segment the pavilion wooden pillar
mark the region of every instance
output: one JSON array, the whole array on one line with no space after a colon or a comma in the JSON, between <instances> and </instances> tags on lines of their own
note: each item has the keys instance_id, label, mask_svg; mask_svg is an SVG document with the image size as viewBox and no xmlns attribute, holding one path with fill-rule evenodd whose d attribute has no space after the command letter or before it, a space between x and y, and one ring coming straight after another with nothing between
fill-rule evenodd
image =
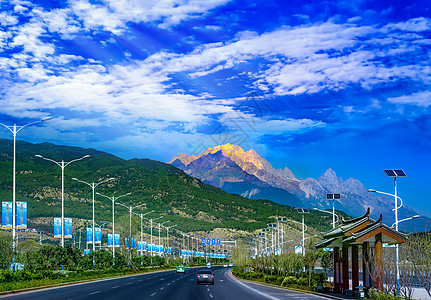
<instances>
[{"instance_id":1,"label":"pavilion wooden pillar","mask_svg":"<svg viewBox=\"0 0 431 300\"><path fill-rule=\"evenodd\" d=\"M364 242L362 245L362 260L363 284L364 288L365 286L368 290L371 286L370 270L369 251L369 244L368 242Z\"/></svg>"},{"instance_id":2,"label":"pavilion wooden pillar","mask_svg":"<svg viewBox=\"0 0 431 300\"><path fill-rule=\"evenodd\" d=\"M342 250L342 286L343 288L342 293L345 293L346 290L349 290L349 260L348 249L349 249L348 245L343 245Z\"/></svg>"},{"instance_id":3,"label":"pavilion wooden pillar","mask_svg":"<svg viewBox=\"0 0 431 300\"><path fill-rule=\"evenodd\" d=\"M383 279L382 274L383 276L383 262L382 251L383 247L382 242L382 233L378 233L375 237L375 247L376 267L376 288L380 290L383 290Z\"/></svg>"},{"instance_id":4,"label":"pavilion wooden pillar","mask_svg":"<svg viewBox=\"0 0 431 300\"><path fill-rule=\"evenodd\" d=\"M359 286L359 260L358 249L358 245L352 245L352 291L355 291L357 286Z\"/></svg>"},{"instance_id":5,"label":"pavilion wooden pillar","mask_svg":"<svg viewBox=\"0 0 431 300\"><path fill-rule=\"evenodd\" d=\"M333 276L334 280L334 291L336 292L340 292L339 287L339 275L340 277L339 270L339 247L334 247L333 249L334 263L333 268L334 272Z\"/></svg>"}]
</instances>

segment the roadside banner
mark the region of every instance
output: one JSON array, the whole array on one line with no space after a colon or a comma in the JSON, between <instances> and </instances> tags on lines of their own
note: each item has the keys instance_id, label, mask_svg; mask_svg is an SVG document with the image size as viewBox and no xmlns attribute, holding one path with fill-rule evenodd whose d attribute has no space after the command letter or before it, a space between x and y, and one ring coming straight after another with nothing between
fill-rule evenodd
<instances>
[{"instance_id":1,"label":"roadside banner","mask_svg":"<svg viewBox=\"0 0 431 300\"><path fill-rule=\"evenodd\" d=\"M113 235L112 234L108 234L108 247L113 247Z\"/></svg>"},{"instance_id":2,"label":"roadside banner","mask_svg":"<svg viewBox=\"0 0 431 300\"><path fill-rule=\"evenodd\" d=\"M97 244L101 244L101 229L100 227L96 227L95 230L95 243Z\"/></svg>"},{"instance_id":3,"label":"roadside banner","mask_svg":"<svg viewBox=\"0 0 431 300\"><path fill-rule=\"evenodd\" d=\"M147 251L147 243L148 242L144 241L142 243L142 249L143 251Z\"/></svg>"},{"instance_id":4,"label":"roadside banner","mask_svg":"<svg viewBox=\"0 0 431 300\"><path fill-rule=\"evenodd\" d=\"M131 247L132 249L136 248L136 238L132 238L131 241Z\"/></svg>"},{"instance_id":5,"label":"roadside banner","mask_svg":"<svg viewBox=\"0 0 431 300\"><path fill-rule=\"evenodd\" d=\"M295 254L302 254L302 246L295 246Z\"/></svg>"},{"instance_id":6,"label":"roadside banner","mask_svg":"<svg viewBox=\"0 0 431 300\"><path fill-rule=\"evenodd\" d=\"M128 249L129 249L129 239L127 238L125 238L125 248Z\"/></svg>"},{"instance_id":7,"label":"roadside banner","mask_svg":"<svg viewBox=\"0 0 431 300\"><path fill-rule=\"evenodd\" d=\"M216 245L221 245L221 239L217 239L216 241Z\"/></svg>"},{"instance_id":8,"label":"roadside banner","mask_svg":"<svg viewBox=\"0 0 431 300\"><path fill-rule=\"evenodd\" d=\"M13 214L12 206L12 202L2 202L2 229L12 229L12 212Z\"/></svg>"},{"instance_id":9,"label":"roadside banner","mask_svg":"<svg viewBox=\"0 0 431 300\"><path fill-rule=\"evenodd\" d=\"M84 255L89 254L90 254L90 249L84 249Z\"/></svg>"},{"instance_id":10,"label":"roadside banner","mask_svg":"<svg viewBox=\"0 0 431 300\"><path fill-rule=\"evenodd\" d=\"M171 247L168 247L168 253L171 254L172 252L172 251Z\"/></svg>"},{"instance_id":11,"label":"roadside banner","mask_svg":"<svg viewBox=\"0 0 431 300\"><path fill-rule=\"evenodd\" d=\"M16 202L17 213L16 226L17 229L27 229L27 202Z\"/></svg>"},{"instance_id":12,"label":"roadside banner","mask_svg":"<svg viewBox=\"0 0 431 300\"><path fill-rule=\"evenodd\" d=\"M61 238L62 234L62 229L61 218L54 218L54 238Z\"/></svg>"},{"instance_id":13,"label":"roadside banner","mask_svg":"<svg viewBox=\"0 0 431 300\"><path fill-rule=\"evenodd\" d=\"M137 251L140 252L142 251L142 243L143 242L139 241L137 243Z\"/></svg>"},{"instance_id":14,"label":"roadside banner","mask_svg":"<svg viewBox=\"0 0 431 300\"><path fill-rule=\"evenodd\" d=\"M115 241L115 247L120 247L120 234L115 234L115 235L114 239L115 237L114 243Z\"/></svg>"},{"instance_id":15,"label":"roadside banner","mask_svg":"<svg viewBox=\"0 0 431 300\"><path fill-rule=\"evenodd\" d=\"M201 239L201 244L204 245L206 244L206 239L204 238Z\"/></svg>"},{"instance_id":16,"label":"roadside banner","mask_svg":"<svg viewBox=\"0 0 431 300\"><path fill-rule=\"evenodd\" d=\"M65 227L64 238L72 238L72 218L64 218L64 225Z\"/></svg>"},{"instance_id":17,"label":"roadside banner","mask_svg":"<svg viewBox=\"0 0 431 300\"><path fill-rule=\"evenodd\" d=\"M87 231L87 244L92 244L93 242L93 232L92 228L88 227L86 233Z\"/></svg>"}]
</instances>

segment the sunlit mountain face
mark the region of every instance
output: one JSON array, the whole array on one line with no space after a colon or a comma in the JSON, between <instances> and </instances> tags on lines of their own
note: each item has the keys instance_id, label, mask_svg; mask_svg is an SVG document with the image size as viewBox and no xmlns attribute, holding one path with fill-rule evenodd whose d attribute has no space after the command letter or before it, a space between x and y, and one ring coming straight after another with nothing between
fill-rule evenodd
<instances>
[{"instance_id":1,"label":"sunlit mountain face","mask_svg":"<svg viewBox=\"0 0 431 300\"><path fill-rule=\"evenodd\" d=\"M146 158L165 162L181 152L197 156L217 145L238 145L248 150L239 156L234 147L221 150L246 174L277 190L281 198L289 198L285 191L310 200L318 187L306 178L318 178L329 168L336 170L338 177L358 179L365 187L394 193L393 179L383 174L383 169L403 169L407 175L398 184L400 197L415 210L431 216L429 176L431 145L431 70L430 66L431 4L430 0L372 1L307 0L303 1L269 0L62 0L0 1L0 123L7 125L23 125L51 116L50 122L29 126L20 131L16 138L33 143L50 143L99 149L125 159ZM12 133L0 125L0 138L12 139ZM261 160L247 149L253 149L268 161ZM220 178L219 184L231 182Z\"/></svg>"},{"instance_id":2,"label":"sunlit mountain face","mask_svg":"<svg viewBox=\"0 0 431 300\"><path fill-rule=\"evenodd\" d=\"M341 210L352 216L358 216L366 212L369 206L373 217L378 218L380 214L384 214L384 220L391 225L394 218L391 210L393 206L393 198L377 196L366 189L360 181L354 178L343 179L338 177L333 169L328 169L317 179L309 178L299 181L288 168L280 169L274 169L270 163L253 149L245 151L238 145L225 144L209 148L201 154L190 156L183 153L173 158L169 163L183 170L190 175L200 179L205 182L223 189L232 193L240 194L251 199L267 199L292 206L325 209L332 207L332 203L326 200L326 193L341 193L341 199L336 201L336 209ZM418 214L406 205L404 205L399 211L400 218L408 217ZM404 228L409 231L426 225L427 217L419 222L412 223Z\"/></svg>"}]
</instances>

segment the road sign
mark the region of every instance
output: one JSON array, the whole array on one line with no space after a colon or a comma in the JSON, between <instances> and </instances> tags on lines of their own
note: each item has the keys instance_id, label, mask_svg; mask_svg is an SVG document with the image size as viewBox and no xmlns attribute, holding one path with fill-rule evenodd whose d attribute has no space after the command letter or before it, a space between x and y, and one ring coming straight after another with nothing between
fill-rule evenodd
<instances>
[{"instance_id":1,"label":"road sign","mask_svg":"<svg viewBox=\"0 0 431 300\"><path fill-rule=\"evenodd\" d=\"M295 246L295 254L302 254L302 246Z\"/></svg>"}]
</instances>

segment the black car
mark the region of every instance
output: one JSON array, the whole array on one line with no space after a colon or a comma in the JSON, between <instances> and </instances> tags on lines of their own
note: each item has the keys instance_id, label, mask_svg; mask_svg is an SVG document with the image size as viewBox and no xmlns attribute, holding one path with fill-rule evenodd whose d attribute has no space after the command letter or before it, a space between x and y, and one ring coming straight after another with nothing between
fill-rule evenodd
<instances>
[{"instance_id":1,"label":"black car","mask_svg":"<svg viewBox=\"0 0 431 300\"><path fill-rule=\"evenodd\" d=\"M197 276L197 284L205 283L209 284L214 285L214 275L211 270L210 270L206 269L208 270L203 270L199 271L198 275Z\"/></svg>"}]
</instances>

